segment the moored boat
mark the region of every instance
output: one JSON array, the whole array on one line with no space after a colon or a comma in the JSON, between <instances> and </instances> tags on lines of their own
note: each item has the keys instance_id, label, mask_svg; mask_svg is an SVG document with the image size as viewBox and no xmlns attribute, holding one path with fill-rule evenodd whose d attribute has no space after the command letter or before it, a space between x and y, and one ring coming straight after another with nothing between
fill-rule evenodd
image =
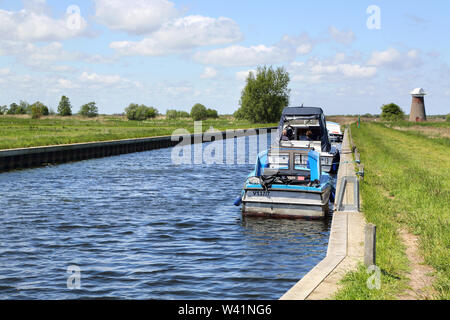
<instances>
[{"instance_id":1,"label":"moored boat","mask_svg":"<svg viewBox=\"0 0 450 320\"><path fill-rule=\"evenodd\" d=\"M319 152L309 149L274 147L259 154L254 169L248 176L245 183L242 196L242 213L246 216L258 216L274 218L307 218L316 219L325 217L328 213L330 197L334 194L334 187L329 175L321 170L321 157Z\"/></svg>"},{"instance_id":2,"label":"moored boat","mask_svg":"<svg viewBox=\"0 0 450 320\"><path fill-rule=\"evenodd\" d=\"M325 217L329 211L329 202L334 200L334 182L328 172L337 172L340 157L339 150L330 144L324 114L322 108L303 107L288 107L283 110L278 129L278 137L270 149L262 152L258 155L254 169L247 177L241 196L236 199L235 205L242 205L242 214L248 216L258 216L274 218L307 218L316 219Z\"/></svg>"},{"instance_id":3,"label":"moored boat","mask_svg":"<svg viewBox=\"0 0 450 320\"><path fill-rule=\"evenodd\" d=\"M326 120L326 125L330 142L342 142L343 138L343 134L341 128L341 127L338 123L327 121Z\"/></svg>"},{"instance_id":4,"label":"moored boat","mask_svg":"<svg viewBox=\"0 0 450 320\"><path fill-rule=\"evenodd\" d=\"M322 108L312 107L305 107L288 107L283 110L278 129L278 137L277 142L281 147L298 148L305 148L314 150L320 152L322 169L323 171L333 173L337 172L340 159L340 154L338 148L330 144L325 117Z\"/></svg>"}]
</instances>

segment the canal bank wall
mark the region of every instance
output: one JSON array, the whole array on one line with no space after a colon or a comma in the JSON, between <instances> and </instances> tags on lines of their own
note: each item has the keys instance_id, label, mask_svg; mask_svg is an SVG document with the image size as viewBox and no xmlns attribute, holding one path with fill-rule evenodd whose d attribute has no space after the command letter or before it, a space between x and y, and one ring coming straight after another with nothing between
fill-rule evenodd
<instances>
[{"instance_id":1,"label":"canal bank wall","mask_svg":"<svg viewBox=\"0 0 450 320\"><path fill-rule=\"evenodd\" d=\"M327 254L325 258L312 269L279 299L284 300L322 300L332 298L339 288L339 282L347 272L357 269L359 263L364 262L365 246L364 248L366 222L364 216L359 210L359 192L355 192L355 186L353 185L357 178L353 156L353 150L350 129L346 129L344 135L336 188L336 197L335 208L349 208L354 207L354 210L342 211L335 211L333 215L328 247ZM342 203L337 203L339 193L342 193Z\"/></svg>"},{"instance_id":2,"label":"canal bank wall","mask_svg":"<svg viewBox=\"0 0 450 320\"><path fill-rule=\"evenodd\" d=\"M57 164L111 156L130 153L147 151L157 149L174 147L182 141L185 143L188 141L192 144L214 141L215 137L221 135L222 139L264 134L277 129L277 127L267 127L265 128L256 128L232 130L210 133L167 136L118 140L60 145L36 147L12 149L0 150L0 172L18 169L44 166L50 164Z\"/></svg>"}]
</instances>

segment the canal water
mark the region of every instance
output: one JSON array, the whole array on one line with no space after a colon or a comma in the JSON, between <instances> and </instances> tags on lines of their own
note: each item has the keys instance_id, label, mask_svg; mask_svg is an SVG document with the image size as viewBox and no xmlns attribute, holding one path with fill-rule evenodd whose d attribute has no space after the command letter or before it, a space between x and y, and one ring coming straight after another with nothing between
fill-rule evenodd
<instances>
[{"instance_id":1,"label":"canal water","mask_svg":"<svg viewBox=\"0 0 450 320\"><path fill-rule=\"evenodd\" d=\"M325 256L331 221L301 221L242 218L239 207L233 206L233 201L240 192L245 178L252 168L252 164L230 165L174 165L171 160L172 148L150 151L5 173L0 174L0 299L103 299L108 298L131 299L277 299L282 295Z\"/></svg>"}]
</instances>

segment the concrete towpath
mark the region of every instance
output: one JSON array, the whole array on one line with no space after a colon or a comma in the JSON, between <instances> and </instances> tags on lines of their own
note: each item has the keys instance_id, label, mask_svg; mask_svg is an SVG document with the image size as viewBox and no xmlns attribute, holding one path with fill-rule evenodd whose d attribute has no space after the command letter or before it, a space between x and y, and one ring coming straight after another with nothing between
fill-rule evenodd
<instances>
[{"instance_id":1,"label":"concrete towpath","mask_svg":"<svg viewBox=\"0 0 450 320\"><path fill-rule=\"evenodd\" d=\"M355 210L346 212L338 211L334 211L327 253L326 257L289 290L279 299L284 300L322 300L332 298L339 288L339 282L348 271L355 270L360 262L362 263L364 259L364 230L366 222L362 213ZM344 177L356 177L355 166L353 161L351 145L350 141L351 137L348 129L346 129L343 141L341 159L336 189L336 195L338 195L339 189L344 187L342 182ZM343 197L343 205L349 205L355 203L354 194L352 185L348 183L345 189Z\"/></svg>"}]
</instances>

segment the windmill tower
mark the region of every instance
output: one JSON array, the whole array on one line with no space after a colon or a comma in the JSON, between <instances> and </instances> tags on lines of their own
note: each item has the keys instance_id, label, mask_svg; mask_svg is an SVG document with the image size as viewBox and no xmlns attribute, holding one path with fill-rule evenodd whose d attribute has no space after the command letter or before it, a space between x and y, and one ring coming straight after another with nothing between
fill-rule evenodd
<instances>
[{"instance_id":1,"label":"windmill tower","mask_svg":"<svg viewBox=\"0 0 450 320\"><path fill-rule=\"evenodd\" d=\"M411 108L410 117L409 121L413 122L426 121L426 115L425 110L424 97L426 94L423 88L416 88L410 93L412 96L412 101Z\"/></svg>"}]
</instances>

